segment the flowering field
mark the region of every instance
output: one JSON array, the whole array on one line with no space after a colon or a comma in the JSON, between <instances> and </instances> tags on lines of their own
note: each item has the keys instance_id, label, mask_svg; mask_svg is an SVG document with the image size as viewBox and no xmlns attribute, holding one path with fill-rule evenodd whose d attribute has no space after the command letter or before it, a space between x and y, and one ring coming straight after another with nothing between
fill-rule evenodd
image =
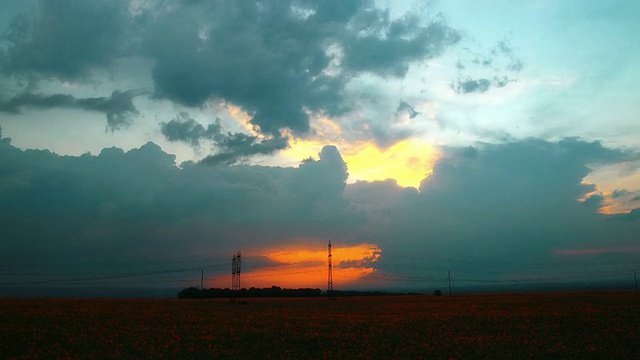
<instances>
[{"instance_id":1,"label":"flowering field","mask_svg":"<svg viewBox=\"0 0 640 360\"><path fill-rule=\"evenodd\" d=\"M460 359L532 358L577 359L640 359L640 292L611 292L607 293L564 293L504 295L402 296L341 298L333 301L321 298L275 299L251 299L238 303L223 299L199 300L0 299L0 358L71 358L94 359L117 358L296 358L354 358L377 359L395 358Z\"/></svg>"}]
</instances>

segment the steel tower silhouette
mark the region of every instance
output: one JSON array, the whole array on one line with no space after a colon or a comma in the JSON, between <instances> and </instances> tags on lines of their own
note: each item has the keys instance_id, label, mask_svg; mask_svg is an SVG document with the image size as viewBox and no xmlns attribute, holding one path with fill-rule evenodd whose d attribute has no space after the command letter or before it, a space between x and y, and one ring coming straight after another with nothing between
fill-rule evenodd
<instances>
[{"instance_id":1,"label":"steel tower silhouette","mask_svg":"<svg viewBox=\"0 0 640 360\"><path fill-rule=\"evenodd\" d=\"M240 280L241 270L241 251L238 251L238 253L233 255L232 260L232 290L240 290L241 286Z\"/></svg>"},{"instance_id":2,"label":"steel tower silhouette","mask_svg":"<svg viewBox=\"0 0 640 360\"><path fill-rule=\"evenodd\" d=\"M333 289L332 267L332 247L331 242L329 239L328 246L328 282L327 295L330 296L332 295Z\"/></svg>"}]
</instances>

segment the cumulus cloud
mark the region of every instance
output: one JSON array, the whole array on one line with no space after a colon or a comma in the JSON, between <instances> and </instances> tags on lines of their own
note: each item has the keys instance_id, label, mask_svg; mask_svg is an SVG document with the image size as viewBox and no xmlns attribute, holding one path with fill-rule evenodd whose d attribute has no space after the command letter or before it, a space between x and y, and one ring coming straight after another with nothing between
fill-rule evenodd
<instances>
[{"instance_id":1,"label":"cumulus cloud","mask_svg":"<svg viewBox=\"0 0 640 360\"><path fill-rule=\"evenodd\" d=\"M175 167L175 156L164 153L156 144L148 143L140 148L125 152L117 148L105 149L97 156L64 157L45 151L33 150L21 151L3 140L0 144L0 214L3 219L3 260L27 261L72 261L75 256L99 256L113 260L123 256L132 258L154 254L165 259L168 255L187 256L195 249L209 247L209 252L222 253L241 246L263 245L278 241L290 242L304 236L331 237L348 230L349 224L337 224L347 209L339 202L346 178L345 165L335 148L324 148L319 160L306 162L298 168L270 168L255 166L211 167L183 164L183 168Z\"/></svg>"},{"instance_id":2,"label":"cumulus cloud","mask_svg":"<svg viewBox=\"0 0 640 360\"><path fill-rule=\"evenodd\" d=\"M519 271L550 276L542 270L527 267L530 262L549 262L553 248L587 248L599 246L613 246L626 247L637 242L626 231L636 232L640 224L631 222L637 214L637 209L629 214L605 215L598 213L599 205L589 206L577 200L595 189L592 185L583 184L582 180L590 171L586 164L595 161L619 162L639 156L610 150L597 143L587 143L572 138L556 143L534 140L498 145L483 145L471 148L444 148L444 157L434 166L433 174L422 182L419 193L405 190L386 184L359 183L350 186L344 194L361 211L366 213L367 225L363 232L371 242L379 245L384 253L377 265L377 269L391 271L408 263L407 270L419 274L434 269L446 273L447 268L479 278L474 272L478 266L489 273L508 272L504 259L512 259ZM412 267L407 259L422 259L423 268Z\"/></svg>"},{"instance_id":3,"label":"cumulus cloud","mask_svg":"<svg viewBox=\"0 0 640 360\"><path fill-rule=\"evenodd\" d=\"M306 192L307 196L300 203L301 207L319 202L332 201L333 205L337 205L345 187L348 176L348 172L347 165L342 158L338 150L335 146L324 146L319 155L319 160L308 159L301 164L298 172L291 185L294 192L301 194ZM314 189L313 191L307 192L309 189ZM330 211L333 209L326 209Z\"/></svg>"},{"instance_id":4,"label":"cumulus cloud","mask_svg":"<svg viewBox=\"0 0 640 360\"><path fill-rule=\"evenodd\" d=\"M213 138L222 131L219 121L213 124L209 124L206 128L192 118L190 118L188 114L184 113L169 121L161 123L161 131L167 140L172 141L178 141L185 142L194 147L200 147L200 140Z\"/></svg>"},{"instance_id":5,"label":"cumulus cloud","mask_svg":"<svg viewBox=\"0 0 640 360\"><path fill-rule=\"evenodd\" d=\"M57 108L62 108L79 109L96 112L104 113L106 116L108 129L115 130L128 126L132 123L133 119L138 113L138 111L133 103L133 99L137 93L133 91L113 91L109 97L77 98L71 95L65 94L53 94L49 95L29 93L22 93L5 100L0 99L0 111L17 114L21 113L24 108L50 109Z\"/></svg>"},{"instance_id":6,"label":"cumulus cloud","mask_svg":"<svg viewBox=\"0 0 640 360\"><path fill-rule=\"evenodd\" d=\"M131 33L125 35L130 19L128 12L128 1L93 0L89 1L67 0L43 0L38 3L38 9L16 16L2 37L11 43L0 58L0 70L5 74L23 76L28 78L53 77L65 80L88 80L91 70L96 67L110 67L114 60L125 54L125 50L133 37Z\"/></svg>"},{"instance_id":7,"label":"cumulus cloud","mask_svg":"<svg viewBox=\"0 0 640 360\"><path fill-rule=\"evenodd\" d=\"M274 3L256 3L200 2L168 8L157 15L157 20L150 26L145 48L156 63L153 73L157 96L174 100L194 107L213 97L238 105L251 114L251 123L257 126L265 133L276 134L284 127L298 134L309 131L309 111L335 115L344 113L350 106L344 102L345 86L353 77L363 73L399 77L406 73L409 64L436 56L458 40L459 35L439 18L423 25L411 15L395 20L390 18L388 12L374 7L372 2L351 0L301 3L290 1Z\"/></svg>"},{"instance_id":8,"label":"cumulus cloud","mask_svg":"<svg viewBox=\"0 0 640 360\"><path fill-rule=\"evenodd\" d=\"M530 262L556 262L554 249L626 248L638 245L635 236L640 230L637 209L628 214L605 215L577 200L594 189L581 181L590 170L585 164L594 160L614 162L638 156L607 149L600 144L570 139L555 143L534 140L498 145L443 149L444 155L419 190L403 189L390 181L347 185L348 168L335 147L324 147L317 160L308 160L296 168L276 168L256 166L209 167L185 164L180 168L175 166L175 158L151 143L127 152L115 148L103 150L98 156L62 157L47 151L21 151L4 140L0 142L0 213L3 220L2 234L4 250L1 256L7 267L19 261L37 265L38 261L70 262L74 259L102 258L120 261L147 258L167 259L224 255L243 247L265 248L304 243L308 239L330 239L337 244L370 244L381 247L378 260L372 264L379 274L387 274L402 281L410 275L427 278L452 268L457 274L471 273L478 277L518 276L517 272L526 270L529 274L554 270L529 267ZM630 259L625 253L615 255L622 264ZM487 273L477 275L478 265Z\"/></svg>"},{"instance_id":9,"label":"cumulus cloud","mask_svg":"<svg viewBox=\"0 0 640 360\"><path fill-rule=\"evenodd\" d=\"M460 34L440 17L429 18L410 13L395 18L389 9L377 7L374 1L360 0L310 2L294 0L271 2L250 1L236 2L220 1L112 1L42 0L31 11L17 16L3 34L8 46L0 50L0 72L7 80L29 82L34 88L41 84L99 85L109 81L108 76L114 76L112 86L119 94L127 92L119 88L120 64L126 59L142 59L150 68L139 73L150 71L153 97L194 108L203 106L212 99L237 106L249 115L251 125L267 139L258 141L248 135L239 134L219 142L223 147L249 149L211 154L210 162L234 162L239 157L268 153L287 146L281 134L283 129L295 136L306 136L310 130L310 117L317 115L338 116L354 110L356 103L347 89L354 79L366 76L384 79L404 77L410 66L438 56L460 40ZM93 108L58 94L31 95L31 100L16 92L7 94L7 102L20 102L35 107L56 101L75 108ZM130 110L125 117L122 112L107 112L108 127L113 129L131 122Z\"/></svg>"},{"instance_id":10,"label":"cumulus cloud","mask_svg":"<svg viewBox=\"0 0 640 360\"><path fill-rule=\"evenodd\" d=\"M213 142L217 148L219 152L208 156L200 162L210 165L225 164L232 164L242 159L258 154L268 155L288 147L288 138L279 135L261 139L256 136L239 133L224 132L218 118L215 123L209 124L206 128L185 113L183 113L170 121L161 123L161 131L167 140L185 142L194 147L199 147L202 140L209 140Z\"/></svg>"},{"instance_id":11,"label":"cumulus cloud","mask_svg":"<svg viewBox=\"0 0 640 360\"><path fill-rule=\"evenodd\" d=\"M225 134L221 134L216 141L217 146L222 151L208 156L201 160L201 163L210 165L225 164L232 164L257 154L270 155L277 151L288 148L288 138L277 136L266 139L260 140L255 136L249 135L242 133L229 133Z\"/></svg>"}]
</instances>

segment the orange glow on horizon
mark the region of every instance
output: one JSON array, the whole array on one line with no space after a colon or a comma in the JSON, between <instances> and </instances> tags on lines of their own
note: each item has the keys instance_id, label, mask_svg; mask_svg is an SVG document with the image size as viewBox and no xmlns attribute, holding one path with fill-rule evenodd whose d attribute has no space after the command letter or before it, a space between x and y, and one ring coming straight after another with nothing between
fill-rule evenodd
<instances>
[{"instance_id":1,"label":"orange glow on horizon","mask_svg":"<svg viewBox=\"0 0 640 360\"><path fill-rule=\"evenodd\" d=\"M640 247L612 247L610 248L598 248L576 249L554 249L553 252L554 254L562 256L574 256L595 255L615 253L631 253L640 252Z\"/></svg>"},{"instance_id":2,"label":"orange glow on horizon","mask_svg":"<svg viewBox=\"0 0 640 360\"><path fill-rule=\"evenodd\" d=\"M275 286L283 288L314 288L327 289L327 248L304 248L292 247L279 250L260 252L260 256L267 260L268 264L258 265L251 264L251 255L252 251L243 251L243 258L241 284L242 288L261 288ZM333 278L336 287L346 286L362 280L366 276L376 271L371 265L382 255L380 248L372 244L363 244L343 247L334 245L332 252ZM214 278L211 282L216 287L228 288L230 284L230 276L225 275Z\"/></svg>"}]
</instances>

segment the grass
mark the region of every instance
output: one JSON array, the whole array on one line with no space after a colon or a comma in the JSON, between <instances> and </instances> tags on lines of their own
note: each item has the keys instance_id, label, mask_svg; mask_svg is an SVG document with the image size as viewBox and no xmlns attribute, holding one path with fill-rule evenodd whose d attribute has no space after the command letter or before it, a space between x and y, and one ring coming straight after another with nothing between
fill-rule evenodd
<instances>
[{"instance_id":1,"label":"grass","mask_svg":"<svg viewBox=\"0 0 640 360\"><path fill-rule=\"evenodd\" d=\"M328 301L324 298L270 299L247 299L243 305L224 299L196 300L11 299L0 299L0 358L61 358L96 359L123 358L260 358L280 358L303 359L311 358L420 359L623 359L640 358L640 292L601 292L597 293L555 293L429 296L355 297Z\"/></svg>"}]
</instances>

